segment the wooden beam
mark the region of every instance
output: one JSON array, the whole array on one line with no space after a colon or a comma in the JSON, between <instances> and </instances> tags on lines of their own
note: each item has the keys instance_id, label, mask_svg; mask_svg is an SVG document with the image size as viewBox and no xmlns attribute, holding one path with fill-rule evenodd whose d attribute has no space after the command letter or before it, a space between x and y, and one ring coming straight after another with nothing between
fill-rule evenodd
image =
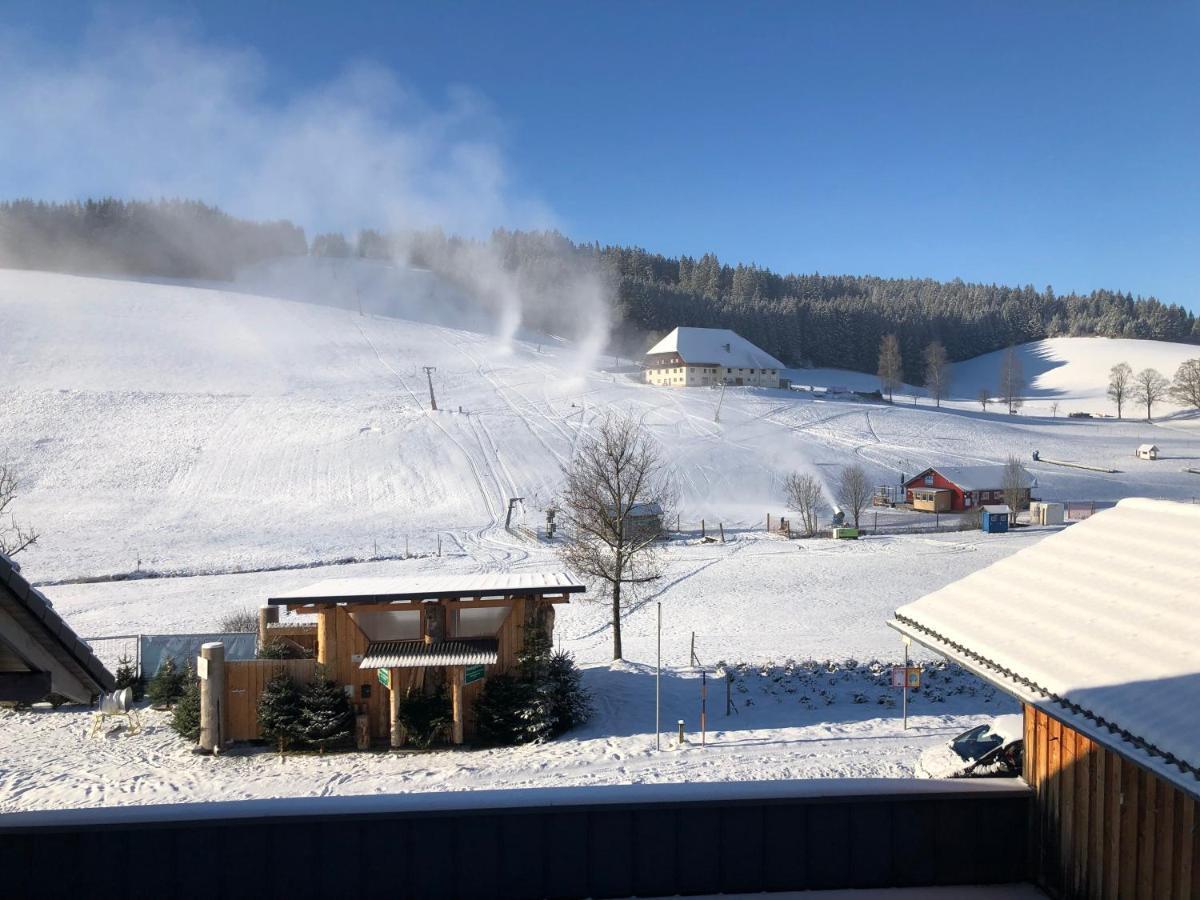
<instances>
[{"instance_id":1,"label":"wooden beam","mask_svg":"<svg viewBox=\"0 0 1200 900\"><path fill-rule=\"evenodd\" d=\"M30 630L5 609L0 606L0 636L31 670L50 672L54 691L82 703L89 703L93 694L93 688L81 682L55 654L34 637Z\"/></svg>"},{"instance_id":2,"label":"wooden beam","mask_svg":"<svg viewBox=\"0 0 1200 900\"><path fill-rule=\"evenodd\" d=\"M25 702L36 702L42 700L51 690L51 673L47 671L32 671L28 672L6 672L0 673L0 701Z\"/></svg>"},{"instance_id":3,"label":"wooden beam","mask_svg":"<svg viewBox=\"0 0 1200 900\"><path fill-rule=\"evenodd\" d=\"M442 605L450 609L465 608L486 608L511 607L514 601L512 598L502 599L464 600L450 600L442 601Z\"/></svg>"},{"instance_id":4,"label":"wooden beam","mask_svg":"<svg viewBox=\"0 0 1200 900\"><path fill-rule=\"evenodd\" d=\"M452 731L452 744L461 745L464 741L464 718L465 714L464 697L464 667L448 667L447 674L451 683L453 720Z\"/></svg>"}]
</instances>

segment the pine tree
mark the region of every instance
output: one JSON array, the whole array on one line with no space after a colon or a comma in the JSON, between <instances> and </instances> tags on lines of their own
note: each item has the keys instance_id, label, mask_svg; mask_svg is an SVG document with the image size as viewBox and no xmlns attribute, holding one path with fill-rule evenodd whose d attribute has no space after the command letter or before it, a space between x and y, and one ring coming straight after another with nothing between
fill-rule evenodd
<instances>
[{"instance_id":1,"label":"pine tree","mask_svg":"<svg viewBox=\"0 0 1200 900\"><path fill-rule=\"evenodd\" d=\"M289 746L300 737L301 694L294 681L285 673L280 673L269 681L259 699L257 709L258 721L263 737L274 742L281 756L285 753Z\"/></svg>"},{"instance_id":2,"label":"pine tree","mask_svg":"<svg viewBox=\"0 0 1200 900\"><path fill-rule=\"evenodd\" d=\"M184 676L178 669L174 661L170 656L166 656L155 675L151 680L146 691L147 697L156 708L164 709L170 706L185 690Z\"/></svg>"},{"instance_id":3,"label":"pine tree","mask_svg":"<svg viewBox=\"0 0 1200 900\"><path fill-rule=\"evenodd\" d=\"M115 684L118 691L127 687L132 690L133 700L138 701L144 697L145 684L144 680L134 663L127 654L121 656L118 661L118 667L114 675Z\"/></svg>"},{"instance_id":4,"label":"pine tree","mask_svg":"<svg viewBox=\"0 0 1200 900\"><path fill-rule=\"evenodd\" d=\"M323 669L318 668L314 681L302 689L300 702L299 733L304 741L317 747L323 755L326 748L349 738L353 725L353 712L345 692L333 681L325 677Z\"/></svg>"},{"instance_id":5,"label":"pine tree","mask_svg":"<svg viewBox=\"0 0 1200 900\"><path fill-rule=\"evenodd\" d=\"M200 684L189 664L183 674L185 687L174 708L171 724L171 728L182 737L193 742L198 741L200 732L201 702Z\"/></svg>"},{"instance_id":6,"label":"pine tree","mask_svg":"<svg viewBox=\"0 0 1200 900\"><path fill-rule=\"evenodd\" d=\"M549 661L547 672L548 692L550 698L554 723L553 732L555 736L584 723L590 718L593 710L590 694L583 686L581 672L575 664L573 657L568 653L561 651L553 654Z\"/></svg>"}]
</instances>

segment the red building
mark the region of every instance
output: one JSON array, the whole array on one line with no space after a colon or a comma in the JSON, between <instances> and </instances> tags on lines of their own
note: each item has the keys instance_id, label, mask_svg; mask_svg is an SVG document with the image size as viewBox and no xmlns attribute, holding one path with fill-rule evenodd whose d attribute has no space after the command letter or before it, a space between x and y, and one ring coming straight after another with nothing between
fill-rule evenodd
<instances>
[{"instance_id":1,"label":"red building","mask_svg":"<svg viewBox=\"0 0 1200 900\"><path fill-rule=\"evenodd\" d=\"M1003 501L1004 465L986 465L980 466L928 468L904 483L906 503L914 504L914 490L931 489L948 491L950 495L949 511L962 511L971 509L983 504ZM1022 467L1023 489L1019 507L1024 508L1028 506L1034 479Z\"/></svg>"}]
</instances>

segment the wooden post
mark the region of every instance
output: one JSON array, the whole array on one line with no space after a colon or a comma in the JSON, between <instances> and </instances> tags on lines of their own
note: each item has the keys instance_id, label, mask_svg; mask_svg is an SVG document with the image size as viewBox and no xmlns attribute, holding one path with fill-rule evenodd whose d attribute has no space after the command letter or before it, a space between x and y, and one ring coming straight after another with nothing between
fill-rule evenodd
<instances>
[{"instance_id":1,"label":"wooden post","mask_svg":"<svg viewBox=\"0 0 1200 900\"><path fill-rule=\"evenodd\" d=\"M279 608L275 606L262 606L258 612L258 645L260 649L266 646L268 642L267 636L268 626L279 622Z\"/></svg>"},{"instance_id":2,"label":"wooden post","mask_svg":"<svg viewBox=\"0 0 1200 900\"><path fill-rule=\"evenodd\" d=\"M720 542L725 544L725 538L723 528L723 522L719 523L720 537Z\"/></svg>"},{"instance_id":3,"label":"wooden post","mask_svg":"<svg viewBox=\"0 0 1200 900\"><path fill-rule=\"evenodd\" d=\"M702 538L706 537L705 521L703 518L701 521L701 526Z\"/></svg>"},{"instance_id":4,"label":"wooden post","mask_svg":"<svg viewBox=\"0 0 1200 900\"><path fill-rule=\"evenodd\" d=\"M447 671L451 682L452 716L453 720L452 731L452 743L457 746L464 743L464 667L453 667Z\"/></svg>"},{"instance_id":5,"label":"wooden post","mask_svg":"<svg viewBox=\"0 0 1200 900\"><path fill-rule=\"evenodd\" d=\"M399 721L399 712L400 696L397 684L397 669L389 669L390 678L389 699L390 745L394 750L403 747L405 736Z\"/></svg>"},{"instance_id":6,"label":"wooden post","mask_svg":"<svg viewBox=\"0 0 1200 900\"><path fill-rule=\"evenodd\" d=\"M355 714L355 737L356 749L360 751L366 751L370 749L371 740L369 715L365 711Z\"/></svg>"},{"instance_id":7,"label":"wooden post","mask_svg":"<svg viewBox=\"0 0 1200 900\"><path fill-rule=\"evenodd\" d=\"M326 668L326 677L337 677L331 668L337 665L337 656L338 652L336 632L336 618L338 610L338 606L325 606L318 609L317 632L317 655L318 663Z\"/></svg>"},{"instance_id":8,"label":"wooden post","mask_svg":"<svg viewBox=\"0 0 1200 900\"><path fill-rule=\"evenodd\" d=\"M202 749L218 755L225 741L225 736L228 732L225 696L224 647L220 641L202 644L198 664L201 692L201 726L199 742Z\"/></svg>"},{"instance_id":9,"label":"wooden post","mask_svg":"<svg viewBox=\"0 0 1200 900\"><path fill-rule=\"evenodd\" d=\"M767 515L767 532L770 532L771 528L771 515L769 512Z\"/></svg>"}]
</instances>

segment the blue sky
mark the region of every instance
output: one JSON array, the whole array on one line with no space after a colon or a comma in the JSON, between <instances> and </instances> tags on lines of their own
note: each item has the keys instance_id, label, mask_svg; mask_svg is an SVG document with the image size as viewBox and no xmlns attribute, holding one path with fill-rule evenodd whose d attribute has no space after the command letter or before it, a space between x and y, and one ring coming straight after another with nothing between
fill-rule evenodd
<instances>
[{"instance_id":1,"label":"blue sky","mask_svg":"<svg viewBox=\"0 0 1200 900\"><path fill-rule=\"evenodd\" d=\"M476 213L447 215L447 228L553 224L577 239L637 244L670 254L716 251L724 261L754 261L782 271L820 271L1053 285L1059 292L1111 287L1200 307L1200 5L1069 3L604 3L204 3L164 6L10 3L4 21L8 36L28 51L24 65L69 68L104 43L168 32L196 59L235 59L249 74L222 89L254 95L249 119L266 120L363 66L395 82L383 92L352 90L370 122L364 132L393 149L436 121L439 136L419 145L421 160L396 188L424 225L439 209L486 194ZM138 150L118 141L98 157L54 155L71 121L63 117L26 151L6 151L0 193L52 195L147 190L204 191L235 211L252 189L226 190L180 149L179 171L133 159ZM325 200L281 209L313 228L347 223L356 209ZM372 191L366 174L338 184L341 195ZM155 119L124 127L150 135L166 129ZM209 82L191 74L188 104ZM364 201L362 218L378 219L379 209ZM133 170L154 169L154 181L139 181ZM246 212L263 213L265 195ZM439 158L455 173L443 179Z\"/></svg>"}]
</instances>

